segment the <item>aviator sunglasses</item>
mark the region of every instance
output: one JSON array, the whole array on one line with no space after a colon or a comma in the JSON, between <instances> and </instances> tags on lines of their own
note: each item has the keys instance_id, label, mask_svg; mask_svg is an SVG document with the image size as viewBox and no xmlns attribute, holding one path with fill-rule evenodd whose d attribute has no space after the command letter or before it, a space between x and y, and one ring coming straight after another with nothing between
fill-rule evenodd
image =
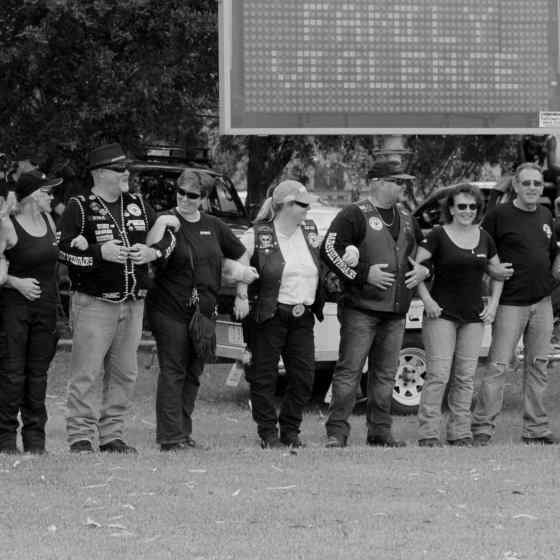
<instances>
[{"instance_id":1,"label":"aviator sunglasses","mask_svg":"<svg viewBox=\"0 0 560 560\"><path fill-rule=\"evenodd\" d=\"M455 204L455 206L458 210L462 211L467 210L467 208L472 211L477 210L478 206L476 203L468 203L470 204L464 203L459 203Z\"/></svg>"}]
</instances>

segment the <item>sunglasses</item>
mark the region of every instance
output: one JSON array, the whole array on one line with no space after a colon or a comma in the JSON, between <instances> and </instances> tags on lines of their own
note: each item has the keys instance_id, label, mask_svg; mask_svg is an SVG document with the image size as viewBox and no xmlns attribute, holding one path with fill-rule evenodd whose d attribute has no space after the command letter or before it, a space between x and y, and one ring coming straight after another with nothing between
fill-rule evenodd
<instances>
[{"instance_id":1,"label":"sunglasses","mask_svg":"<svg viewBox=\"0 0 560 560\"><path fill-rule=\"evenodd\" d=\"M184 197L187 197L188 199L195 200L201 198L203 195L201 193L197 193L183 190L184 189L177 188L176 191L177 195Z\"/></svg>"},{"instance_id":2,"label":"sunglasses","mask_svg":"<svg viewBox=\"0 0 560 560\"><path fill-rule=\"evenodd\" d=\"M468 203L470 204L464 203L459 203L455 204L455 206L458 210L463 211L468 209L472 211L473 211L478 209L478 205L475 203Z\"/></svg>"},{"instance_id":3,"label":"sunglasses","mask_svg":"<svg viewBox=\"0 0 560 560\"><path fill-rule=\"evenodd\" d=\"M539 180L524 180L519 183L524 187L528 187L532 185L533 185L536 187L541 187L543 186L543 182Z\"/></svg>"},{"instance_id":4,"label":"sunglasses","mask_svg":"<svg viewBox=\"0 0 560 560\"><path fill-rule=\"evenodd\" d=\"M302 208L305 208L307 209L311 206L309 205L311 204L293 200L293 204L294 204Z\"/></svg>"},{"instance_id":5,"label":"sunglasses","mask_svg":"<svg viewBox=\"0 0 560 560\"><path fill-rule=\"evenodd\" d=\"M110 165L112 166L105 168L112 171L113 171L117 173L123 173L127 171L128 170L128 166L126 165Z\"/></svg>"}]
</instances>

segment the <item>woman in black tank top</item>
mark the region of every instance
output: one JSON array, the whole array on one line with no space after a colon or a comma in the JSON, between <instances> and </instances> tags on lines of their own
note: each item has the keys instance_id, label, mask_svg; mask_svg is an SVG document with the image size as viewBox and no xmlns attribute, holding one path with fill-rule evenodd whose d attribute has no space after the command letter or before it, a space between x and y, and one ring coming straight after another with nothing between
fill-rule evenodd
<instances>
[{"instance_id":1,"label":"woman in black tank top","mask_svg":"<svg viewBox=\"0 0 560 560\"><path fill-rule=\"evenodd\" d=\"M8 278L0 291L0 453L19 453L16 442L18 423L17 414L21 412L23 449L27 452L41 454L45 452L45 427L47 416L45 401L48 368L55 353L57 344L56 321L57 292L56 265L58 254L54 225L49 214L51 198L50 189L61 183L61 179L49 180L38 170L20 176L16 184L16 194L19 204L19 210L15 215L3 219L0 234L3 253L9 264Z\"/></svg>"}]
</instances>

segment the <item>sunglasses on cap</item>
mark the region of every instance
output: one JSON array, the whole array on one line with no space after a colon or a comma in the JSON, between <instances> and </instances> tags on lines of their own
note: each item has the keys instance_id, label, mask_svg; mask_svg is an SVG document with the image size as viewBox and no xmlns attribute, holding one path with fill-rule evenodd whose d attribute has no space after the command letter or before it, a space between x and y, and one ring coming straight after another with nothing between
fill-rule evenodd
<instances>
[{"instance_id":1,"label":"sunglasses on cap","mask_svg":"<svg viewBox=\"0 0 560 560\"><path fill-rule=\"evenodd\" d=\"M176 191L177 195L186 197L193 200L201 198L204 196L202 193L200 193L189 191L179 188L177 188Z\"/></svg>"},{"instance_id":2,"label":"sunglasses on cap","mask_svg":"<svg viewBox=\"0 0 560 560\"><path fill-rule=\"evenodd\" d=\"M310 206L310 204L308 203L302 202L295 200L291 202L294 202L292 203L302 208L304 208L308 209Z\"/></svg>"},{"instance_id":3,"label":"sunglasses on cap","mask_svg":"<svg viewBox=\"0 0 560 560\"><path fill-rule=\"evenodd\" d=\"M458 210L462 211L467 210L467 208L472 211L477 210L479 206L475 203L468 203L470 204L464 203L458 203L454 205Z\"/></svg>"}]
</instances>

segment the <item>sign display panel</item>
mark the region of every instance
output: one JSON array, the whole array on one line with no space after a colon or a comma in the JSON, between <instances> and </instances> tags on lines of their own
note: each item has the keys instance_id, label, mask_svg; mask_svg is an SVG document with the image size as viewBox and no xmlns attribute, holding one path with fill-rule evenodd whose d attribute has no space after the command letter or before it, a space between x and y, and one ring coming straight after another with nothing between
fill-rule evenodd
<instances>
[{"instance_id":1,"label":"sign display panel","mask_svg":"<svg viewBox=\"0 0 560 560\"><path fill-rule=\"evenodd\" d=\"M544 123L557 121L546 116L560 111L558 52L558 0L331 0L311 1L297 0L223 0L221 34L221 64L222 128L227 132L329 132L334 128L339 132L376 132L382 129L448 129L452 128L526 130L542 128Z\"/></svg>"}]
</instances>

